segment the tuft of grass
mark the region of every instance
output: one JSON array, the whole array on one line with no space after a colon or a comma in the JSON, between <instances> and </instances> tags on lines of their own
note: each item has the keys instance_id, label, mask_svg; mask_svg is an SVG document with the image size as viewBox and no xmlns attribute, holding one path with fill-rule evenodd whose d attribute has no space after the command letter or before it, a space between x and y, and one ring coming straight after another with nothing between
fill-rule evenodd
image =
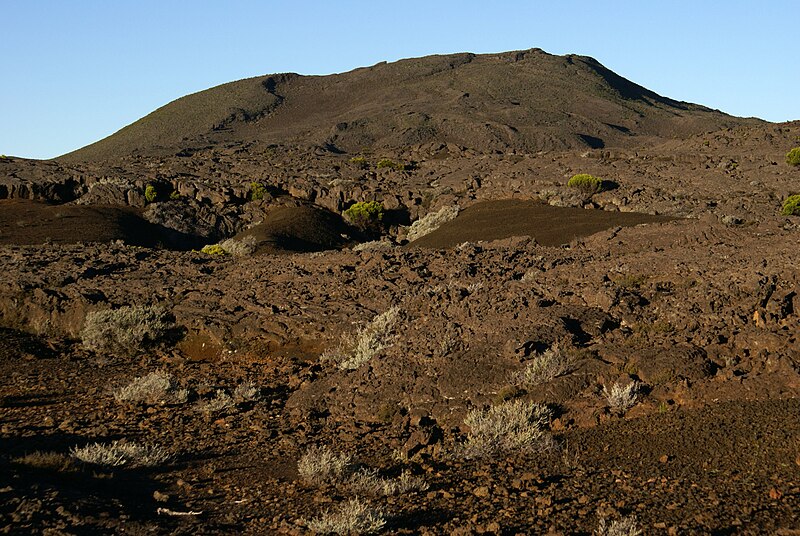
<instances>
[{"instance_id":1,"label":"tuft of grass","mask_svg":"<svg viewBox=\"0 0 800 536\"><path fill-rule=\"evenodd\" d=\"M583 173L584 174L576 174L570 178L567 184L570 187L578 189L588 193L597 193L607 189L604 181L601 179L592 175Z\"/></svg>"},{"instance_id":2,"label":"tuft of grass","mask_svg":"<svg viewBox=\"0 0 800 536\"><path fill-rule=\"evenodd\" d=\"M376 167L380 169L385 168L391 169L397 171L401 171L406 169L406 165L402 163L397 163L392 160L387 158L383 158L377 162Z\"/></svg>"},{"instance_id":3,"label":"tuft of grass","mask_svg":"<svg viewBox=\"0 0 800 536\"><path fill-rule=\"evenodd\" d=\"M318 486L339 484L345 481L353 472L351 455L338 453L327 447L310 447L298 462L298 473L307 484Z\"/></svg>"},{"instance_id":4,"label":"tuft of grass","mask_svg":"<svg viewBox=\"0 0 800 536\"><path fill-rule=\"evenodd\" d=\"M442 208L438 211L429 213L412 223L410 227L406 238L410 243L434 231L444 224L456 218L460 211L460 207L456 205L454 206L447 206Z\"/></svg>"},{"instance_id":5,"label":"tuft of grass","mask_svg":"<svg viewBox=\"0 0 800 536\"><path fill-rule=\"evenodd\" d=\"M477 409L469 412L463 423L470 428L466 443L463 446L462 454L467 458L483 458L497 453L517 451L526 451L533 452L546 450L552 447L552 439L546 430L551 417L551 411L544 405L517 399L504 402L485 409Z\"/></svg>"},{"instance_id":6,"label":"tuft of grass","mask_svg":"<svg viewBox=\"0 0 800 536\"><path fill-rule=\"evenodd\" d=\"M352 251L356 252L367 251L365 252L380 251L385 251L393 249L393 244L388 240L376 240L357 244L353 246Z\"/></svg>"},{"instance_id":7,"label":"tuft of grass","mask_svg":"<svg viewBox=\"0 0 800 536\"><path fill-rule=\"evenodd\" d=\"M261 391L252 381L246 381L236 386L232 394L232 397L235 403L253 402L259 400L261 396Z\"/></svg>"},{"instance_id":8,"label":"tuft of grass","mask_svg":"<svg viewBox=\"0 0 800 536\"><path fill-rule=\"evenodd\" d=\"M334 511L326 511L319 517L306 522L309 529L319 534L354 535L376 533L384 527L386 522L383 512L378 508L372 507L358 499L351 499Z\"/></svg>"},{"instance_id":9,"label":"tuft of grass","mask_svg":"<svg viewBox=\"0 0 800 536\"><path fill-rule=\"evenodd\" d=\"M353 164L357 167L361 169L366 169L369 167L369 163L365 156L359 155L351 158L349 162Z\"/></svg>"},{"instance_id":10,"label":"tuft of grass","mask_svg":"<svg viewBox=\"0 0 800 536\"><path fill-rule=\"evenodd\" d=\"M134 442L127 442L115 441L109 444L93 443L80 448L75 446L70 452L73 457L85 463L107 467L131 466L140 467L151 467L159 465L169 460L171 456L165 449L154 445L145 445Z\"/></svg>"},{"instance_id":11,"label":"tuft of grass","mask_svg":"<svg viewBox=\"0 0 800 536\"><path fill-rule=\"evenodd\" d=\"M77 471L73 458L61 453L36 451L18 458L12 459L13 464L22 465L35 469L66 473Z\"/></svg>"},{"instance_id":12,"label":"tuft of grass","mask_svg":"<svg viewBox=\"0 0 800 536\"><path fill-rule=\"evenodd\" d=\"M257 248L257 239L253 236L246 236L239 239L230 238L215 244L210 244L203 247L200 252L212 255L230 255L236 257L241 257L253 254Z\"/></svg>"},{"instance_id":13,"label":"tuft of grass","mask_svg":"<svg viewBox=\"0 0 800 536\"><path fill-rule=\"evenodd\" d=\"M189 391L178 386L171 375L162 371L154 371L143 377L137 377L129 384L113 392L115 399L119 402L153 405L182 404L188 400Z\"/></svg>"},{"instance_id":14,"label":"tuft of grass","mask_svg":"<svg viewBox=\"0 0 800 536\"><path fill-rule=\"evenodd\" d=\"M235 257L242 257L252 255L256 250L256 245L257 241L255 236L249 235L251 236L246 236L239 239L230 238L223 241L218 244L225 252Z\"/></svg>"},{"instance_id":15,"label":"tuft of grass","mask_svg":"<svg viewBox=\"0 0 800 536\"><path fill-rule=\"evenodd\" d=\"M636 404L638 397L638 392L640 388L640 381L633 381L623 387L619 383L615 383L610 389L603 385L603 393L610 407L613 409L624 413Z\"/></svg>"},{"instance_id":16,"label":"tuft of grass","mask_svg":"<svg viewBox=\"0 0 800 536\"><path fill-rule=\"evenodd\" d=\"M233 398L222 389L216 391L214 398L198 402L197 407L198 411L209 414L225 412L233 409L236 405Z\"/></svg>"},{"instance_id":17,"label":"tuft of grass","mask_svg":"<svg viewBox=\"0 0 800 536\"><path fill-rule=\"evenodd\" d=\"M155 345L166 338L175 327L170 315L162 306L133 306L110 310L97 311L87 314L81 336L83 344L86 348L96 351L112 353L129 356L135 355Z\"/></svg>"},{"instance_id":18,"label":"tuft of grass","mask_svg":"<svg viewBox=\"0 0 800 536\"><path fill-rule=\"evenodd\" d=\"M347 488L352 492L358 495L365 495L374 497L402 495L416 491L424 491L428 489L428 485L423 478L414 475L407 471L403 471L398 478L394 479L382 478L377 471L367 469L361 470L353 474L347 483Z\"/></svg>"},{"instance_id":19,"label":"tuft of grass","mask_svg":"<svg viewBox=\"0 0 800 536\"><path fill-rule=\"evenodd\" d=\"M788 197L784 202L782 208L781 214L787 216L800 216L800 194L796 194Z\"/></svg>"},{"instance_id":20,"label":"tuft of grass","mask_svg":"<svg viewBox=\"0 0 800 536\"><path fill-rule=\"evenodd\" d=\"M800 166L800 147L795 147L789 151L786 155L786 163L791 166Z\"/></svg>"},{"instance_id":21,"label":"tuft of grass","mask_svg":"<svg viewBox=\"0 0 800 536\"><path fill-rule=\"evenodd\" d=\"M556 345L542 353L537 355L528 362L525 368L512 375L512 381L517 384L527 387L543 384L573 371L575 365L573 357L565 352L561 352Z\"/></svg>"},{"instance_id":22,"label":"tuft of grass","mask_svg":"<svg viewBox=\"0 0 800 536\"><path fill-rule=\"evenodd\" d=\"M600 518L598 529L593 533L597 536L639 536L643 533L639 526L636 516L629 516L608 524L605 518Z\"/></svg>"},{"instance_id":23,"label":"tuft of grass","mask_svg":"<svg viewBox=\"0 0 800 536\"><path fill-rule=\"evenodd\" d=\"M392 343L392 333L399 316L400 308L396 306L377 316L357 334L352 348L341 352L338 368L342 370L356 370L373 357Z\"/></svg>"}]
</instances>

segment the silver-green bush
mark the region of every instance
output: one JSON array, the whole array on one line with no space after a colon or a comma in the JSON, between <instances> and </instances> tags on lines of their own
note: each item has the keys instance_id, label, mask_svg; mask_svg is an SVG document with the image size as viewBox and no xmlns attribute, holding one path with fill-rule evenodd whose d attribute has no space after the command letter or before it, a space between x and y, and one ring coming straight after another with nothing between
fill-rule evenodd
<instances>
[{"instance_id":1,"label":"silver-green bush","mask_svg":"<svg viewBox=\"0 0 800 536\"><path fill-rule=\"evenodd\" d=\"M175 327L168 312L162 306L133 306L110 310L97 311L87 314L81 336L83 344L86 348L100 352L106 352L128 356L138 354L164 340Z\"/></svg>"}]
</instances>

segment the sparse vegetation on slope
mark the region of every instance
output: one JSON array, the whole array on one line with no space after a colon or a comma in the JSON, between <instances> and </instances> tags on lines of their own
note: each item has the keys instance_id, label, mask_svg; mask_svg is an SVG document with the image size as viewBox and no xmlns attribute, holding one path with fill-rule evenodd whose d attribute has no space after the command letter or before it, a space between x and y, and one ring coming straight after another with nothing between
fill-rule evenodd
<instances>
[{"instance_id":1,"label":"sparse vegetation on slope","mask_svg":"<svg viewBox=\"0 0 800 536\"><path fill-rule=\"evenodd\" d=\"M581 190L588 193L597 193L602 191L606 188L603 179L587 174L576 174L569 179L567 186Z\"/></svg>"},{"instance_id":2,"label":"sparse vegetation on slope","mask_svg":"<svg viewBox=\"0 0 800 536\"><path fill-rule=\"evenodd\" d=\"M130 306L117 309L91 312L87 316L80 336L85 347L100 352L109 352L121 355L134 355L147 349L166 339L175 328L170 314L162 306Z\"/></svg>"},{"instance_id":3,"label":"sparse vegetation on slope","mask_svg":"<svg viewBox=\"0 0 800 536\"><path fill-rule=\"evenodd\" d=\"M795 167L796 166L800 166L800 147L797 147L790 150L786 155L786 163L791 166Z\"/></svg>"},{"instance_id":4,"label":"sparse vegetation on slope","mask_svg":"<svg viewBox=\"0 0 800 536\"><path fill-rule=\"evenodd\" d=\"M784 202L782 208L781 214L788 216L794 215L795 216L800 216L800 194L796 194L788 197Z\"/></svg>"},{"instance_id":5,"label":"sparse vegetation on slope","mask_svg":"<svg viewBox=\"0 0 800 536\"><path fill-rule=\"evenodd\" d=\"M382 204L376 201L371 201L367 202L356 202L344 211L344 215L350 223L363 230L376 229L382 222L384 215L384 208Z\"/></svg>"},{"instance_id":6,"label":"sparse vegetation on slope","mask_svg":"<svg viewBox=\"0 0 800 536\"><path fill-rule=\"evenodd\" d=\"M469 429L467 440L463 447L462 454L468 458L483 458L502 452L525 451L531 452L548 449L552 446L552 440L546 430L551 418L551 411L544 405L518 399L500 403L485 409L476 409L469 412L465 418L464 423Z\"/></svg>"}]
</instances>

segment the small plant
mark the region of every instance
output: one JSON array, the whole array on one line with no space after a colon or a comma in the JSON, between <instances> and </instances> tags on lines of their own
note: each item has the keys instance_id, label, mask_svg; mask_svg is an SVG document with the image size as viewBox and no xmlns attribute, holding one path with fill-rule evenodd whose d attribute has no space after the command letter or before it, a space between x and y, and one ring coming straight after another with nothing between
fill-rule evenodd
<instances>
[{"instance_id":1,"label":"small plant","mask_svg":"<svg viewBox=\"0 0 800 536\"><path fill-rule=\"evenodd\" d=\"M129 356L135 355L167 338L175 328L169 313L161 306L130 306L117 309L91 312L87 314L81 336L84 347L95 351L108 352Z\"/></svg>"},{"instance_id":2,"label":"small plant","mask_svg":"<svg viewBox=\"0 0 800 536\"><path fill-rule=\"evenodd\" d=\"M459 205L442 207L438 212L432 212L427 214L413 223L410 227L406 237L409 242L411 242L434 231L444 224L456 218L460 210Z\"/></svg>"},{"instance_id":3,"label":"small plant","mask_svg":"<svg viewBox=\"0 0 800 536\"><path fill-rule=\"evenodd\" d=\"M0 160L9 160L9 157L7 155L3 154L1 155L0 156Z\"/></svg>"},{"instance_id":4,"label":"small plant","mask_svg":"<svg viewBox=\"0 0 800 536\"><path fill-rule=\"evenodd\" d=\"M340 370L355 370L368 361L379 352L389 346L392 341L392 332L399 316L400 309L396 306L377 316L362 330L356 335L354 345L348 350L340 350L338 358L342 360L337 364Z\"/></svg>"},{"instance_id":5,"label":"small plant","mask_svg":"<svg viewBox=\"0 0 800 536\"><path fill-rule=\"evenodd\" d=\"M219 244L210 244L205 246L204 245L200 252L210 255L214 255L223 256L229 253Z\"/></svg>"},{"instance_id":6,"label":"small plant","mask_svg":"<svg viewBox=\"0 0 800 536\"><path fill-rule=\"evenodd\" d=\"M535 356L526 366L523 370L519 371L512 376L512 380L516 383L525 386L533 386L546 383L560 376L567 374L573 370L574 364L573 358L568 354L560 351L558 347L555 346L542 353Z\"/></svg>"},{"instance_id":7,"label":"small plant","mask_svg":"<svg viewBox=\"0 0 800 536\"><path fill-rule=\"evenodd\" d=\"M638 525L638 521L636 516L630 516L613 522L609 525L607 523L605 518L600 518L598 529L593 533L597 536L640 536L642 532Z\"/></svg>"},{"instance_id":8,"label":"small plant","mask_svg":"<svg viewBox=\"0 0 800 536\"><path fill-rule=\"evenodd\" d=\"M162 371L156 371L145 376L135 378L131 383L124 387L114 391L114 397L119 402L138 404L154 405L183 404L188 400L189 391L178 386L171 375Z\"/></svg>"},{"instance_id":9,"label":"small plant","mask_svg":"<svg viewBox=\"0 0 800 536\"><path fill-rule=\"evenodd\" d=\"M377 162L376 167L380 169L385 168L391 169L397 171L401 171L406 169L406 166L404 164L395 162L388 158L384 158Z\"/></svg>"},{"instance_id":10,"label":"small plant","mask_svg":"<svg viewBox=\"0 0 800 536\"><path fill-rule=\"evenodd\" d=\"M326 510L321 517L307 521L308 528L314 532L320 534L352 535L376 533L381 530L386 523L382 510L370 506L358 499L351 499L332 512Z\"/></svg>"},{"instance_id":11,"label":"small plant","mask_svg":"<svg viewBox=\"0 0 800 536\"><path fill-rule=\"evenodd\" d=\"M252 182L250 186L250 196L249 194L250 199L254 201L259 200L263 200L267 192L265 187L262 183L256 182Z\"/></svg>"},{"instance_id":12,"label":"small plant","mask_svg":"<svg viewBox=\"0 0 800 536\"><path fill-rule=\"evenodd\" d=\"M12 459L12 462L18 465L23 465L35 469L59 472L75 472L77 469L74 463L74 459L64 454L53 452L48 452L36 451L18 458Z\"/></svg>"},{"instance_id":13,"label":"small plant","mask_svg":"<svg viewBox=\"0 0 800 536\"><path fill-rule=\"evenodd\" d=\"M130 442L115 441L109 444L94 443L81 448L75 447L70 452L73 457L85 463L109 467L127 466L150 467L160 465L171 458L170 454L161 447Z\"/></svg>"},{"instance_id":14,"label":"small plant","mask_svg":"<svg viewBox=\"0 0 800 536\"><path fill-rule=\"evenodd\" d=\"M633 381L625 386L615 383L609 390L604 384L603 389L603 393L610 407L623 413L631 408L636 404L640 387L639 381Z\"/></svg>"},{"instance_id":15,"label":"small plant","mask_svg":"<svg viewBox=\"0 0 800 536\"><path fill-rule=\"evenodd\" d=\"M597 193L603 191L606 187L604 181L597 177L587 174L576 174L569 179L568 186L574 188L579 189L588 193Z\"/></svg>"},{"instance_id":16,"label":"small plant","mask_svg":"<svg viewBox=\"0 0 800 536\"><path fill-rule=\"evenodd\" d=\"M382 204L376 201L370 201L368 202L356 202L344 211L344 216L354 225L363 230L374 229L379 227L382 221L384 214L384 208Z\"/></svg>"},{"instance_id":17,"label":"small plant","mask_svg":"<svg viewBox=\"0 0 800 536\"><path fill-rule=\"evenodd\" d=\"M181 198L182 197L178 192L177 190L172 190L174 191L170 192L169 197L170 200L177 200Z\"/></svg>"},{"instance_id":18,"label":"small plant","mask_svg":"<svg viewBox=\"0 0 800 536\"><path fill-rule=\"evenodd\" d=\"M238 239L232 238L224 240L218 244L225 252L235 257L240 257L252 255L257 250L257 240L255 236L249 235Z\"/></svg>"},{"instance_id":19,"label":"small plant","mask_svg":"<svg viewBox=\"0 0 800 536\"><path fill-rule=\"evenodd\" d=\"M253 402L259 400L261 396L260 389L252 382L248 381L237 385L232 394L233 400L237 403Z\"/></svg>"},{"instance_id":20,"label":"small plant","mask_svg":"<svg viewBox=\"0 0 800 536\"><path fill-rule=\"evenodd\" d=\"M351 158L349 162L361 169L365 169L368 168L369 164L365 156L359 155Z\"/></svg>"},{"instance_id":21,"label":"small plant","mask_svg":"<svg viewBox=\"0 0 800 536\"><path fill-rule=\"evenodd\" d=\"M465 418L464 424L470 428L462 453L466 458L482 458L499 452L526 451L537 451L546 450L552 446L552 439L546 431L552 412L544 405L517 399L483 409L471 410Z\"/></svg>"},{"instance_id":22,"label":"small plant","mask_svg":"<svg viewBox=\"0 0 800 536\"><path fill-rule=\"evenodd\" d=\"M428 485L423 478L413 475L407 471L403 471L397 479L389 479L381 477L376 470L361 470L351 476L347 484L348 490L358 495L365 495L374 497L403 495L415 491L424 491L428 489Z\"/></svg>"},{"instance_id":23,"label":"small plant","mask_svg":"<svg viewBox=\"0 0 800 536\"><path fill-rule=\"evenodd\" d=\"M317 486L342 483L352 474L351 456L347 454L340 454L326 447L310 447L298 462L298 474L309 484Z\"/></svg>"},{"instance_id":24,"label":"small plant","mask_svg":"<svg viewBox=\"0 0 800 536\"><path fill-rule=\"evenodd\" d=\"M145 188L145 194L144 192L145 199L147 203L152 203L156 201L158 197L158 191L155 185L149 183Z\"/></svg>"},{"instance_id":25,"label":"small plant","mask_svg":"<svg viewBox=\"0 0 800 536\"><path fill-rule=\"evenodd\" d=\"M790 150L786 155L786 163L791 166L800 166L800 147L797 147Z\"/></svg>"},{"instance_id":26,"label":"small plant","mask_svg":"<svg viewBox=\"0 0 800 536\"><path fill-rule=\"evenodd\" d=\"M782 208L781 214L787 216L800 216L800 194L796 194L788 197L784 202Z\"/></svg>"},{"instance_id":27,"label":"small plant","mask_svg":"<svg viewBox=\"0 0 800 536\"><path fill-rule=\"evenodd\" d=\"M217 390L214 397L212 399L199 402L197 408L200 412L211 414L224 412L232 409L235 407L235 403L232 397L223 390Z\"/></svg>"}]
</instances>

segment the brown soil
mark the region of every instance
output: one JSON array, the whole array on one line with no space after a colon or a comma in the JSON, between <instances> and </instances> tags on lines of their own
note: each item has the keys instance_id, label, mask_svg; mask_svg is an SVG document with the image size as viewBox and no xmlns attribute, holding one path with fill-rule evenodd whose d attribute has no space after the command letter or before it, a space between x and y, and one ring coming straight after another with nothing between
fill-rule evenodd
<instances>
[{"instance_id":1,"label":"brown soil","mask_svg":"<svg viewBox=\"0 0 800 536\"><path fill-rule=\"evenodd\" d=\"M506 200L508 201L489 201L475 204L460 213L456 219L441 226L433 232L413 242L413 246L440 248L452 247L465 242L489 241L517 236L530 236L543 246L560 246L568 243L576 238L584 237L610 228L631 226L648 223L666 222L672 218L635 213L612 212L550 206L538 201Z\"/></svg>"},{"instance_id":2,"label":"brown soil","mask_svg":"<svg viewBox=\"0 0 800 536\"><path fill-rule=\"evenodd\" d=\"M0 244L27 244L93 242L109 242L115 240L121 240L132 245L154 247L158 242L160 233L156 227L140 217L137 210L128 207L110 206L60 206L22 200L0 200Z\"/></svg>"},{"instance_id":3,"label":"brown soil","mask_svg":"<svg viewBox=\"0 0 800 536\"><path fill-rule=\"evenodd\" d=\"M782 157L800 138L800 122L777 125L735 118L658 96L605 70L591 59L530 51L486 56L456 55L404 61L330 77L281 76L238 82L177 101L111 138L60 161L0 160L0 407L0 532L15 534L308 534L307 521L358 496L385 511L387 534L593 534L601 520L634 516L645 534L799 534L800 522L800 274L797 269L798 218L779 216L782 200L797 190L798 170L785 165ZM548 404L550 448L542 452L507 452L476 460L463 457L467 412L515 399ZM90 312L156 304L170 310L182 336L126 357L83 347L80 336ZM429 489L376 498L339 484L312 485L298 476L298 460L311 446L327 445L388 479L407 471L427 482ZM73 448L118 439L165 447L174 457L152 469L99 467L74 461ZM185 403L145 405L117 402L113 391L152 371L168 371L190 393ZM374 317L395 308L398 316L369 360L351 371L336 364ZM538 385L520 385L514 375L549 348L572 358L569 370ZM382 202L387 212L370 236L347 225L340 215L354 201ZM405 248L406 224L452 204L463 208L459 217ZM259 254L241 257L207 255L192 249L230 237L255 236ZM260 396L213 411L202 409L220 391L230 394L244 382L253 382ZM567 187L570 175L587 172L618 184L616 189L591 195ZM628 411L612 409L603 389L639 381L638 397ZM358 252L348 246L381 234L384 242ZM158 202L145 203L146 186L157 187ZM264 199L252 201L252 182L263 185ZM405 170L376 165L384 157L405 165Z\"/></svg>"}]
</instances>

